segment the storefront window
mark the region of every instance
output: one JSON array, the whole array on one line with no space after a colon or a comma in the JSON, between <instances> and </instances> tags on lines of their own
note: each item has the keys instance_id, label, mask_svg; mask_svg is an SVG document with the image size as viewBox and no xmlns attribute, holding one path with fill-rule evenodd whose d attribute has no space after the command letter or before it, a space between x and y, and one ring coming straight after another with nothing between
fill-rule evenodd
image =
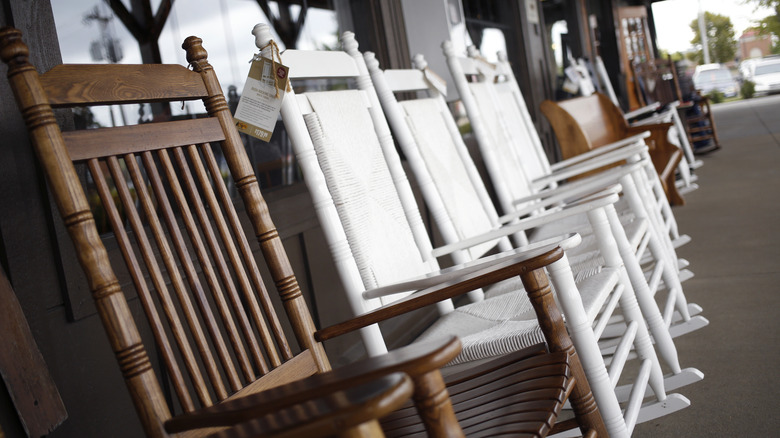
<instances>
[{"instance_id":1,"label":"storefront window","mask_svg":"<svg viewBox=\"0 0 780 438\"><path fill-rule=\"evenodd\" d=\"M252 56L258 51L250 31L259 22L270 23L257 1L235 0L202 1L198 0L178 0L174 2L157 40L161 62L187 65L182 43L185 38L192 35L200 37L218 76L224 93L232 110L236 107L248 73ZM63 62L68 63L108 63L137 64L151 61L143 59L138 41L107 2L100 0L51 0ZM194 118L206 113L201 101L189 101L167 107L153 108L149 105L120 105L83 108L73 111L77 129L89 129L137 124L168 120L172 118ZM296 183L300 178L282 122L278 122L271 141L265 142L241 134L248 154L263 189ZM297 46L303 49L316 49L325 50L338 48L338 30L335 11L315 8L302 9L300 5L283 5L289 13L291 26L297 26L301 14L305 13L303 25L298 31ZM280 5L275 2L268 2L270 13L280 19ZM157 14L161 0L150 0L152 15ZM284 41L272 30L276 41L281 50L285 49ZM130 1L123 1L124 7L131 11Z\"/></svg>"}]
</instances>

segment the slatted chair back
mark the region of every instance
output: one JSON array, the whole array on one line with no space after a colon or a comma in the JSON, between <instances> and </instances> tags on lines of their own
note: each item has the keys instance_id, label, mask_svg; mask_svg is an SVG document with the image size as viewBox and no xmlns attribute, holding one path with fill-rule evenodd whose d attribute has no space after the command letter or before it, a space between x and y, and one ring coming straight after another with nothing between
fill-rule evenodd
<instances>
[{"instance_id":1,"label":"slatted chair back","mask_svg":"<svg viewBox=\"0 0 780 438\"><path fill-rule=\"evenodd\" d=\"M60 65L40 76L28 61L28 51L16 29L5 28L0 33L1 58L8 64L8 76L64 222L73 241L100 316L148 436L167 436L162 423L171 417L171 409L149 360L148 348L159 349L178 405L186 412L214 404L237 393L244 394L330 368L321 344L313 338L314 326L278 234L271 219L216 76L198 37L190 37L182 44L193 70L178 65ZM202 99L208 113L205 118L61 133L51 109L79 106L185 101ZM230 194L227 183L237 191L287 315L277 315ZM100 208L109 219L126 266L113 266L95 225L92 208ZM135 322L116 272L127 270L148 321ZM100 197L100 202L90 204L75 166L85 165ZM137 324L148 324L152 330L156 347L144 346ZM217 154L224 156L230 176L226 183ZM296 337L288 340L281 325L286 318ZM302 353L293 355L296 342Z\"/></svg>"},{"instance_id":2,"label":"slatted chair back","mask_svg":"<svg viewBox=\"0 0 780 438\"><path fill-rule=\"evenodd\" d=\"M491 64L475 54L469 57L456 54L450 42L444 42L443 47L450 71L467 112L472 129L478 141L480 152L484 160L502 210L506 213L528 206L527 202L516 205L515 201L532 195L531 181L539 176L549 172L549 162L544 152L539 138L517 84L512 76L508 76L504 64ZM492 175L501 175L500 179Z\"/></svg>"},{"instance_id":3,"label":"slatted chair back","mask_svg":"<svg viewBox=\"0 0 780 438\"><path fill-rule=\"evenodd\" d=\"M365 60L377 93L390 124L405 123L420 129L394 130L398 143L414 173L416 182L424 197L432 218L438 226L446 242L459 242L471 237L492 231L500 226L499 217L457 127L441 94L433 90L425 77L424 69L408 70L389 70L384 75L372 53L366 52ZM462 252L452 253L457 264L479 258L497 246L501 250L507 250L512 247L508 239L504 238L475 245ZM397 102L392 96L393 92L423 92L429 96ZM350 56L362 56L358 51L351 35L344 35L343 40Z\"/></svg>"}]
</instances>

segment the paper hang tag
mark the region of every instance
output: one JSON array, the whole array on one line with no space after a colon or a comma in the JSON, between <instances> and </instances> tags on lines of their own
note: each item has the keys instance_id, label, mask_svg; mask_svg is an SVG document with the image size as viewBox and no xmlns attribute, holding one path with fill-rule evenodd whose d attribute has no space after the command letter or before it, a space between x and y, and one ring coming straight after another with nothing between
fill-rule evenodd
<instances>
[{"instance_id":1,"label":"paper hang tag","mask_svg":"<svg viewBox=\"0 0 780 438\"><path fill-rule=\"evenodd\" d=\"M270 141L281 107L286 88L289 68L279 63L263 57L253 61L234 116L234 120L238 130L266 142Z\"/></svg>"},{"instance_id":2,"label":"paper hang tag","mask_svg":"<svg viewBox=\"0 0 780 438\"><path fill-rule=\"evenodd\" d=\"M446 82L441 76L437 75L434 71L429 68L425 68L423 71L424 76L427 82L440 93L444 96L446 96L447 86Z\"/></svg>"}]
</instances>

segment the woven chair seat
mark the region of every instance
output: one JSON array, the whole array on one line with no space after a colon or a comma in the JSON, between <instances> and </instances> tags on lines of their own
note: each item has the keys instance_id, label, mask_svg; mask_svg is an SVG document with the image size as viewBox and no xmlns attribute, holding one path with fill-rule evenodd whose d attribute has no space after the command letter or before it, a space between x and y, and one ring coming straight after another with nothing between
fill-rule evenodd
<instances>
[{"instance_id":1,"label":"woven chair seat","mask_svg":"<svg viewBox=\"0 0 780 438\"><path fill-rule=\"evenodd\" d=\"M463 347L461 354L448 364L451 365L480 360L509 353L544 341L526 294L516 288L514 292L509 292L492 296L484 301L462 306L440 318L417 339L422 341L450 336L454 334L460 337ZM592 324L608 296L606 292L612 289L618 280L618 273L616 269L607 268L577 283L588 320Z\"/></svg>"}]
</instances>

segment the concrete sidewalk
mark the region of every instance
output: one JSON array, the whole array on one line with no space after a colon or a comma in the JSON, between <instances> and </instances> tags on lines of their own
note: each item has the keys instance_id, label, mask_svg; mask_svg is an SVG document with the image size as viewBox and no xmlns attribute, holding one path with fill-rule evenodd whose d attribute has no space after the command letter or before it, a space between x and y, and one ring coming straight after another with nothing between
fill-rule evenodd
<instances>
[{"instance_id":1,"label":"concrete sidewalk","mask_svg":"<svg viewBox=\"0 0 780 438\"><path fill-rule=\"evenodd\" d=\"M687 299L704 307L703 314L710 322L710 326L676 339L681 366L699 368L705 375L704 380L676 391L690 398L692 405L683 411L636 426L634 437L722 437L745 436L761 437L780 436L780 413L776 411L780 382L776 373L780 370L780 203L780 96L769 96L713 106L722 149L702 157L704 164L698 171L700 189L686 195L687 206L673 208L681 232L692 236L692 242L678 250L679 256L688 259L695 277L683 284Z\"/></svg>"}]
</instances>

